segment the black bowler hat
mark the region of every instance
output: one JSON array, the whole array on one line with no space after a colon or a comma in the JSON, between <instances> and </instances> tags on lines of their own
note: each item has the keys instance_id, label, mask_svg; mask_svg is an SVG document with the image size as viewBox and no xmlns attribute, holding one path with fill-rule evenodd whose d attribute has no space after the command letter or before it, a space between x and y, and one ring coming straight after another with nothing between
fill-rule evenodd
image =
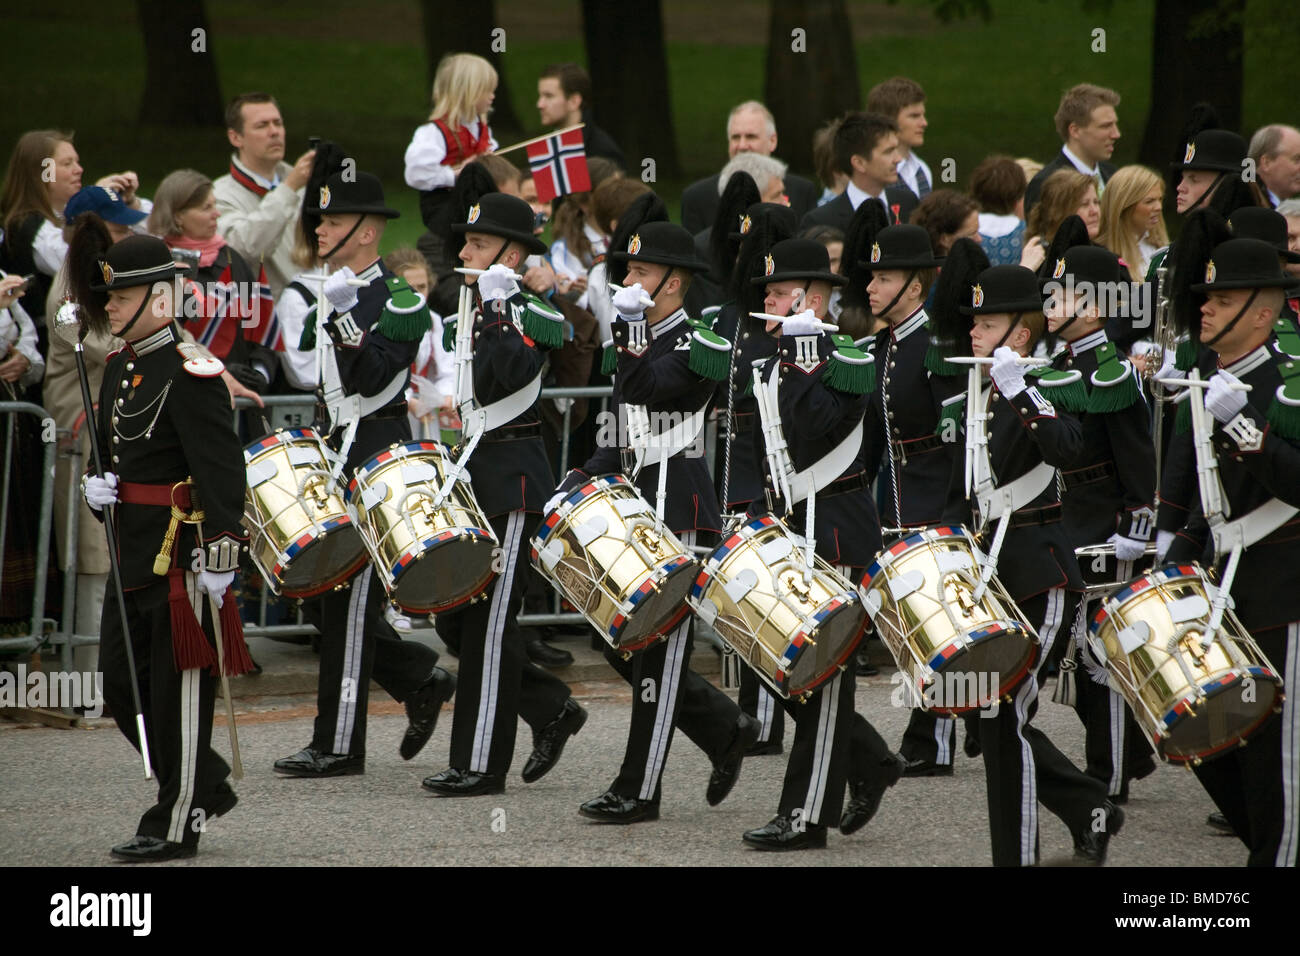
<instances>
[{"instance_id":1,"label":"black bowler hat","mask_svg":"<svg viewBox=\"0 0 1300 956\"><path fill-rule=\"evenodd\" d=\"M1228 130L1209 129L1200 131L1186 146L1183 162L1171 164L1173 169L1196 170L1206 170L1222 172L1241 172L1244 168L1242 164L1248 153L1247 144L1239 135Z\"/></svg>"},{"instance_id":2,"label":"black bowler hat","mask_svg":"<svg viewBox=\"0 0 1300 956\"><path fill-rule=\"evenodd\" d=\"M735 230L729 234L732 239L738 240L749 234L759 219L766 217L776 222L788 235L797 232L798 220L792 208L783 204L759 202L750 205L738 218Z\"/></svg>"},{"instance_id":3,"label":"black bowler hat","mask_svg":"<svg viewBox=\"0 0 1300 956\"><path fill-rule=\"evenodd\" d=\"M939 268L943 257L935 257L928 233L920 226L902 224L888 226L877 233L867 261L859 261L859 266L875 271L924 269Z\"/></svg>"},{"instance_id":4,"label":"black bowler hat","mask_svg":"<svg viewBox=\"0 0 1300 956\"><path fill-rule=\"evenodd\" d=\"M492 192L483 195L468 211L466 222L453 224L451 230L457 233L478 233L500 237L523 245L530 254L540 254L546 251L546 245L533 233L535 218L531 206L523 199L498 192Z\"/></svg>"},{"instance_id":5,"label":"black bowler hat","mask_svg":"<svg viewBox=\"0 0 1300 956\"><path fill-rule=\"evenodd\" d=\"M1271 245L1290 263L1300 262L1300 253L1293 252L1288 249L1288 226L1286 217L1272 209L1261 207L1243 207L1231 212L1229 219L1229 224L1235 238L1251 238L1261 240Z\"/></svg>"},{"instance_id":6,"label":"black bowler hat","mask_svg":"<svg viewBox=\"0 0 1300 956\"><path fill-rule=\"evenodd\" d=\"M1065 251L1064 255L1057 259L1048 281L1063 281L1067 275L1072 277L1075 283L1115 283L1129 280L1121 264L1119 257L1102 246L1089 245L1071 247Z\"/></svg>"},{"instance_id":7,"label":"black bowler hat","mask_svg":"<svg viewBox=\"0 0 1300 956\"><path fill-rule=\"evenodd\" d=\"M332 214L365 214L378 215L388 219L398 218L401 213L386 206L383 187L378 178L369 173L357 172L345 176L344 170L332 174L318 192L315 205L308 208L308 212L319 215Z\"/></svg>"},{"instance_id":8,"label":"black bowler hat","mask_svg":"<svg viewBox=\"0 0 1300 956\"><path fill-rule=\"evenodd\" d=\"M795 279L827 282L837 286L846 283L846 277L830 271L829 255L825 246L814 240L792 238L776 243L764 258L764 273L751 279L751 284L761 285Z\"/></svg>"},{"instance_id":9,"label":"black bowler hat","mask_svg":"<svg viewBox=\"0 0 1300 956\"><path fill-rule=\"evenodd\" d=\"M1014 313L1039 310L1043 308L1043 300L1039 290L1039 279L1033 271L1018 265L998 265L985 270L979 274L973 287L970 305L960 305L960 312L967 315Z\"/></svg>"},{"instance_id":10,"label":"black bowler hat","mask_svg":"<svg viewBox=\"0 0 1300 956\"><path fill-rule=\"evenodd\" d=\"M90 287L93 291L103 292L148 285L158 281L168 281L187 270L175 262L167 245L159 238L143 235L132 235L112 245L97 262L104 281L92 283Z\"/></svg>"},{"instance_id":11,"label":"black bowler hat","mask_svg":"<svg viewBox=\"0 0 1300 956\"><path fill-rule=\"evenodd\" d=\"M1207 292L1230 289L1286 288L1295 284L1295 279L1284 274L1279 263L1277 250L1267 242L1251 238L1234 238L1216 246L1205 267L1204 282L1191 285L1190 289L1195 292Z\"/></svg>"},{"instance_id":12,"label":"black bowler hat","mask_svg":"<svg viewBox=\"0 0 1300 956\"><path fill-rule=\"evenodd\" d=\"M643 225L631 236L625 250L613 251L612 258L625 262L639 261L670 266L696 272L707 272L710 266L696 256L693 237L685 228L670 222L651 222Z\"/></svg>"}]
</instances>

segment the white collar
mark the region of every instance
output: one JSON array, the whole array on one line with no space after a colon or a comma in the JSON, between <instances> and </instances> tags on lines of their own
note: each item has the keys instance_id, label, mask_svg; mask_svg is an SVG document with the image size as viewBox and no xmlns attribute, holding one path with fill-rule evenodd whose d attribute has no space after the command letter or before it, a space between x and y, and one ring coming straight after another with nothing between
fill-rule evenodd
<instances>
[{"instance_id":1,"label":"white collar","mask_svg":"<svg viewBox=\"0 0 1300 956\"><path fill-rule=\"evenodd\" d=\"M232 154L232 164L256 183L269 191L279 185L281 178L277 164L276 176L272 179L268 179L252 170L239 161L237 154Z\"/></svg>"},{"instance_id":2,"label":"white collar","mask_svg":"<svg viewBox=\"0 0 1300 956\"><path fill-rule=\"evenodd\" d=\"M1095 331L1069 343L1068 347L1072 354L1077 355L1099 347L1109 341L1104 328Z\"/></svg>"},{"instance_id":3,"label":"white collar","mask_svg":"<svg viewBox=\"0 0 1300 956\"><path fill-rule=\"evenodd\" d=\"M896 168L900 175L905 171L909 171L919 169L920 165L920 161L914 151L910 151L907 156L900 160Z\"/></svg>"},{"instance_id":4,"label":"white collar","mask_svg":"<svg viewBox=\"0 0 1300 956\"><path fill-rule=\"evenodd\" d=\"M151 353L167 346L178 340L174 333L174 323L168 324L142 338L129 343L131 351L138 357Z\"/></svg>"},{"instance_id":5,"label":"white collar","mask_svg":"<svg viewBox=\"0 0 1300 956\"><path fill-rule=\"evenodd\" d=\"M855 211L859 208L862 202L868 199L875 199L879 201L884 205L885 201L884 193L878 196L873 196L859 188L850 180L847 185L845 193Z\"/></svg>"},{"instance_id":6,"label":"white collar","mask_svg":"<svg viewBox=\"0 0 1300 956\"><path fill-rule=\"evenodd\" d=\"M368 282L372 282L376 279L381 277L383 273L381 260L378 259L356 275L357 278Z\"/></svg>"},{"instance_id":7,"label":"white collar","mask_svg":"<svg viewBox=\"0 0 1300 956\"><path fill-rule=\"evenodd\" d=\"M1267 343L1263 343L1251 352L1236 361L1229 366L1224 367L1223 370L1239 378L1244 376L1270 361L1272 356Z\"/></svg>"},{"instance_id":8,"label":"white collar","mask_svg":"<svg viewBox=\"0 0 1300 956\"><path fill-rule=\"evenodd\" d=\"M652 340L660 338L688 319L684 308L679 307L676 311L660 321L649 326Z\"/></svg>"},{"instance_id":9,"label":"white collar","mask_svg":"<svg viewBox=\"0 0 1300 956\"><path fill-rule=\"evenodd\" d=\"M895 342L900 341L917 330L925 326L928 318L923 306L898 325L890 328Z\"/></svg>"},{"instance_id":10,"label":"white collar","mask_svg":"<svg viewBox=\"0 0 1300 956\"><path fill-rule=\"evenodd\" d=\"M1069 149L1068 145L1062 146L1062 152L1070 163L1080 172L1091 177L1099 174L1099 166L1094 166L1090 168Z\"/></svg>"},{"instance_id":11,"label":"white collar","mask_svg":"<svg viewBox=\"0 0 1300 956\"><path fill-rule=\"evenodd\" d=\"M979 227L978 232L990 238L1000 238L1013 232L1022 225L1022 220L1013 214L997 214L980 212L978 217Z\"/></svg>"}]
</instances>

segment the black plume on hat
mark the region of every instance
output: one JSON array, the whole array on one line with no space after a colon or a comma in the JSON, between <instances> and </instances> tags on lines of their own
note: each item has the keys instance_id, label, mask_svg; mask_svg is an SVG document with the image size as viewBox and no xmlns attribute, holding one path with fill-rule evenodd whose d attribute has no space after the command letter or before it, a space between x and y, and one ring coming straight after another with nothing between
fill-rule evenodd
<instances>
[{"instance_id":1,"label":"black plume on hat","mask_svg":"<svg viewBox=\"0 0 1300 956\"><path fill-rule=\"evenodd\" d=\"M970 336L973 320L961 307L971 303L972 290L978 276L990 267L990 261L980 244L969 238L960 238L952 244L938 278L931 307L927 311L930 317L931 343L941 356L948 357L972 354Z\"/></svg>"},{"instance_id":2,"label":"black plume on hat","mask_svg":"<svg viewBox=\"0 0 1300 956\"><path fill-rule=\"evenodd\" d=\"M721 195L710 233L709 252L712 278L720 284L725 283L732 274L740 243L743 238L741 227L747 208L761 201L761 194L752 177L743 171L738 171L729 178Z\"/></svg>"},{"instance_id":3,"label":"black plume on hat","mask_svg":"<svg viewBox=\"0 0 1300 956\"><path fill-rule=\"evenodd\" d=\"M76 226L68 246L67 262L68 278L68 290L72 301L79 306L79 317L83 327L98 334L106 334L111 331L110 323L104 310L108 295L106 289L101 288L103 275L99 264L114 243L102 219L94 213L85 213L77 218Z\"/></svg>"},{"instance_id":4,"label":"black plume on hat","mask_svg":"<svg viewBox=\"0 0 1300 956\"><path fill-rule=\"evenodd\" d=\"M445 203L445 214L437 217L444 239L455 256L463 245L463 234L453 232L453 225L464 224L469 210L485 196L498 190L495 180L485 167L476 161L465 165L457 176L451 191L450 200Z\"/></svg>"},{"instance_id":5,"label":"black plume on hat","mask_svg":"<svg viewBox=\"0 0 1300 956\"><path fill-rule=\"evenodd\" d=\"M632 236L646 223L669 221L668 211L662 199L652 191L633 200L618 218L617 226L612 236L608 247L611 251L626 248ZM626 277L626 261L608 254L606 260L606 273L608 282L622 286Z\"/></svg>"},{"instance_id":6,"label":"black plume on hat","mask_svg":"<svg viewBox=\"0 0 1300 956\"><path fill-rule=\"evenodd\" d=\"M318 247L318 240L315 232L321 221L320 211L313 208L320 197L320 189L327 184L330 177L341 170L348 155L346 151L337 143L326 140L320 142L316 149L311 173L305 188L300 220L300 230L307 247L314 255Z\"/></svg>"},{"instance_id":7,"label":"black plume on hat","mask_svg":"<svg viewBox=\"0 0 1300 956\"><path fill-rule=\"evenodd\" d=\"M1202 291L1193 290L1192 286L1203 281L1205 264L1211 258L1214 248L1233 237L1225 219L1215 209L1198 209L1188 216L1177 242L1173 244L1167 259L1170 305L1176 330L1181 334L1188 334L1193 342L1199 342L1201 315L1200 309L1206 298Z\"/></svg>"},{"instance_id":8,"label":"black plume on hat","mask_svg":"<svg viewBox=\"0 0 1300 956\"><path fill-rule=\"evenodd\" d=\"M1207 291L1242 289L1287 288L1294 284L1294 280L1283 273L1275 248L1262 240L1250 238L1234 238L1215 247L1203 273L1203 281L1190 286L1195 291Z\"/></svg>"},{"instance_id":9,"label":"black plume on hat","mask_svg":"<svg viewBox=\"0 0 1300 956\"><path fill-rule=\"evenodd\" d=\"M797 223L793 210L781 204L757 202L748 206L744 213L749 219L749 227L743 236L730 279L730 297L740 305L745 316L752 311L762 311L763 289L752 286L750 280L764 271L764 257L777 243L793 237L796 233Z\"/></svg>"},{"instance_id":10,"label":"black plume on hat","mask_svg":"<svg viewBox=\"0 0 1300 956\"><path fill-rule=\"evenodd\" d=\"M1072 214L1061 223L1047 248L1045 258L1038 271L1039 278L1045 281L1051 279L1056 263L1065 256L1068 250L1076 247L1092 245L1086 226L1080 216Z\"/></svg>"},{"instance_id":11,"label":"black plume on hat","mask_svg":"<svg viewBox=\"0 0 1300 956\"><path fill-rule=\"evenodd\" d=\"M872 272L861 263L870 259L871 248L875 244L878 233L890 225L882 204L868 199L858 207L847 229L841 256L840 272L848 279L840 298L842 308L857 307L869 311L869 305L866 289L872 278Z\"/></svg>"}]
</instances>

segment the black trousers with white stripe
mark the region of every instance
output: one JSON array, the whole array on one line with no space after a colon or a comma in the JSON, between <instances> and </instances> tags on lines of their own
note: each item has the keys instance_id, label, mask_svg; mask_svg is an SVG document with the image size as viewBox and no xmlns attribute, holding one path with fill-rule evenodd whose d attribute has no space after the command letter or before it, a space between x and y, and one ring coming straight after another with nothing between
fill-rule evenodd
<instances>
[{"instance_id":1,"label":"black trousers with white stripe","mask_svg":"<svg viewBox=\"0 0 1300 956\"><path fill-rule=\"evenodd\" d=\"M1042 642L1035 666L1012 693L1012 702L1000 701L995 717L983 713L968 725L978 728L984 758L993 863L997 866L1027 866L1038 862L1038 805L1039 801L1066 824L1072 835L1079 835L1104 821L1106 786L1077 768L1031 721L1037 710L1040 672L1052 656L1057 641L1067 639L1080 595L1055 588L1018 602L1027 620L1034 624Z\"/></svg>"},{"instance_id":2,"label":"black trousers with white stripe","mask_svg":"<svg viewBox=\"0 0 1300 956\"><path fill-rule=\"evenodd\" d=\"M317 713L311 747L323 753L365 755L369 684L372 679L392 697L402 703L431 678L438 654L422 643L401 640L383 615L388 596L376 572L368 565L352 578L347 588L331 591L304 605L304 615L321 631Z\"/></svg>"},{"instance_id":3,"label":"black trousers with white stripe","mask_svg":"<svg viewBox=\"0 0 1300 956\"><path fill-rule=\"evenodd\" d=\"M1300 668L1300 621L1285 626L1251 633L1268 660L1281 672L1286 699L1282 713L1271 718L1250 736L1247 746L1231 750L1194 768L1194 773L1249 850L1248 866L1300 866L1300 719L1297 715L1297 672Z\"/></svg>"},{"instance_id":4,"label":"black trousers with white stripe","mask_svg":"<svg viewBox=\"0 0 1300 956\"><path fill-rule=\"evenodd\" d=\"M210 747L217 679L205 669L175 671L166 578L157 583L125 593L125 603L151 761L158 785L157 802L142 815L136 833L178 843L196 844L208 812L228 791L229 764ZM100 664L103 674L103 695L119 728L135 749L140 750L123 632L115 589L109 587L104 600L100 636ZM193 574L186 574L191 600L202 612L200 618L205 634L212 640L212 620L206 596L199 597Z\"/></svg>"},{"instance_id":5,"label":"black trousers with white stripe","mask_svg":"<svg viewBox=\"0 0 1300 956\"><path fill-rule=\"evenodd\" d=\"M909 761L924 760L937 765L947 766L952 764L956 738L956 721L952 718L939 716L921 708L913 708L900 747L901 754Z\"/></svg>"},{"instance_id":6,"label":"black trousers with white stripe","mask_svg":"<svg viewBox=\"0 0 1300 956\"><path fill-rule=\"evenodd\" d=\"M541 516L516 510L489 519L508 561L489 589L487 599L437 617L436 629L446 645L459 655L458 679L451 738L450 764L454 769L499 775L508 772L513 757L518 717L522 716L536 731L558 716L570 694L568 685L527 661L523 637L516 621L522 605L529 542Z\"/></svg>"},{"instance_id":7,"label":"black trousers with white stripe","mask_svg":"<svg viewBox=\"0 0 1300 956\"><path fill-rule=\"evenodd\" d=\"M758 742L762 744L773 743L782 743L784 738L784 709L778 696L774 694L760 681L751 668L742 664L740 670L740 680L737 700L740 708L743 712L759 721L760 727Z\"/></svg>"},{"instance_id":8,"label":"black trousers with white stripe","mask_svg":"<svg viewBox=\"0 0 1300 956\"><path fill-rule=\"evenodd\" d=\"M870 749L870 735L880 736L854 709L856 678L850 665L803 701L781 700L783 708L795 722L795 732L787 763L778 810L781 815L803 820L807 824L838 825L850 772L866 780L872 780L875 773L885 771L881 761L868 758L858 766L853 765L853 751ZM853 747L851 741L856 735L865 746Z\"/></svg>"}]
</instances>

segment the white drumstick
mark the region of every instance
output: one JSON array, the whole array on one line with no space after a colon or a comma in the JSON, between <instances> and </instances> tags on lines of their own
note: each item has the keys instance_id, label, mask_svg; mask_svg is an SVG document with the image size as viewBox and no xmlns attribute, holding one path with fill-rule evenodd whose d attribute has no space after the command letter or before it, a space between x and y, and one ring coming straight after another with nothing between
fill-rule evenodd
<instances>
[{"instance_id":1,"label":"white drumstick","mask_svg":"<svg viewBox=\"0 0 1300 956\"><path fill-rule=\"evenodd\" d=\"M321 275L313 273L307 273L298 275L298 278L322 283L329 277L326 275ZM354 277L346 280L346 284L353 287L361 288L369 285L369 281Z\"/></svg>"},{"instance_id":2,"label":"white drumstick","mask_svg":"<svg viewBox=\"0 0 1300 956\"><path fill-rule=\"evenodd\" d=\"M946 359L948 363L963 365L992 365L995 360L991 357L965 356L954 356ZM1050 359L1039 357L1016 356L1016 364L1023 366L1042 366L1050 364Z\"/></svg>"},{"instance_id":3,"label":"white drumstick","mask_svg":"<svg viewBox=\"0 0 1300 956\"><path fill-rule=\"evenodd\" d=\"M454 271L465 275L480 276L485 274L490 270L462 267L455 267ZM515 279L521 281L525 278L521 275L513 272L509 274Z\"/></svg>"},{"instance_id":4,"label":"white drumstick","mask_svg":"<svg viewBox=\"0 0 1300 956\"><path fill-rule=\"evenodd\" d=\"M1160 377L1155 380L1162 384L1200 388L1208 388L1212 379L1185 379ZM1227 385L1230 390L1248 392L1253 388L1249 384L1241 382L1234 382Z\"/></svg>"},{"instance_id":5,"label":"white drumstick","mask_svg":"<svg viewBox=\"0 0 1300 956\"><path fill-rule=\"evenodd\" d=\"M749 316L755 318L782 323L783 324L796 318L796 315L786 316L781 316L759 312L750 312ZM819 321L815 323L816 327L819 331L838 331L838 326Z\"/></svg>"}]
</instances>

